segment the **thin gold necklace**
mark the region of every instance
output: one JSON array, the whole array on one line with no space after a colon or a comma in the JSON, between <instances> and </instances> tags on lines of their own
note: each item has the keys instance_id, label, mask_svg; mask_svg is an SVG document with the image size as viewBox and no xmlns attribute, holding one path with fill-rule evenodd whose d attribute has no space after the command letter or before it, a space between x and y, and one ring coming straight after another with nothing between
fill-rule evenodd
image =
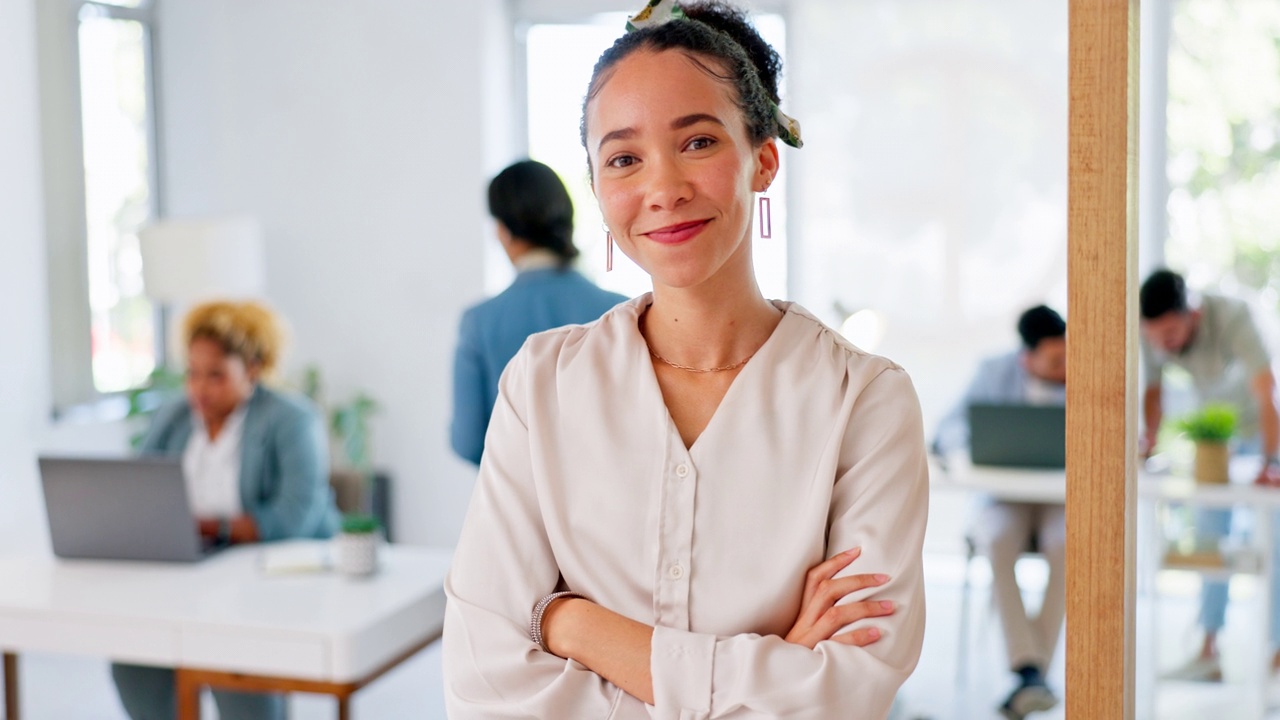
<instances>
[{"instance_id":1,"label":"thin gold necklace","mask_svg":"<svg viewBox=\"0 0 1280 720\"><path fill-rule=\"evenodd\" d=\"M711 368L697 368L676 363L666 359L650 348L649 351L652 357L667 365L677 369L697 373L709 373L730 371L741 367L747 363L754 355L754 353L735 363L723 366Z\"/></svg>"},{"instance_id":2,"label":"thin gold necklace","mask_svg":"<svg viewBox=\"0 0 1280 720\"><path fill-rule=\"evenodd\" d=\"M649 346L645 331L647 316L647 308L640 318L640 328L642 337L645 341L651 356L655 359L671 367L681 370L697 373L710 373L731 371L742 367L754 356L754 352L736 363L712 368L699 368L675 363L663 357Z\"/></svg>"}]
</instances>

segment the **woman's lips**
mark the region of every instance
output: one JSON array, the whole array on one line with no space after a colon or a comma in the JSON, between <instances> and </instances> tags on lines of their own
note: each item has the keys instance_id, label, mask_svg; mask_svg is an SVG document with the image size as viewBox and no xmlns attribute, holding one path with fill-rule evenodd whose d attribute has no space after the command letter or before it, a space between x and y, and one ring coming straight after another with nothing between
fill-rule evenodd
<instances>
[{"instance_id":1,"label":"woman's lips","mask_svg":"<svg viewBox=\"0 0 1280 720\"><path fill-rule=\"evenodd\" d=\"M696 236L710 221L706 220L694 221L676 224L645 233L648 238L656 242L667 245L682 243Z\"/></svg>"}]
</instances>

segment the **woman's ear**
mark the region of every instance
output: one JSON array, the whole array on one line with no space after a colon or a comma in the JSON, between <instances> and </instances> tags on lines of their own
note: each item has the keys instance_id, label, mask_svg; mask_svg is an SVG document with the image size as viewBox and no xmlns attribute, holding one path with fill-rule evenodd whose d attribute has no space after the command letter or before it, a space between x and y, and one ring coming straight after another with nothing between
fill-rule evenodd
<instances>
[{"instance_id":1,"label":"woman's ear","mask_svg":"<svg viewBox=\"0 0 1280 720\"><path fill-rule=\"evenodd\" d=\"M261 378L263 373L263 363L258 360L247 363L246 364L245 368L247 377L252 384L257 384Z\"/></svg>"},{"instance_id":2,"label":"woman's ear","mask_svg":"<svg viewBox=\"0 0 1280 720\"><path fill-rule=\"evenodd\" d=\"M780 168L780 159L776 139L768 138L757 148L756 159L757 166L753 186L753 192L764 192L772 184Z\"/></svg>"}]
</instances>

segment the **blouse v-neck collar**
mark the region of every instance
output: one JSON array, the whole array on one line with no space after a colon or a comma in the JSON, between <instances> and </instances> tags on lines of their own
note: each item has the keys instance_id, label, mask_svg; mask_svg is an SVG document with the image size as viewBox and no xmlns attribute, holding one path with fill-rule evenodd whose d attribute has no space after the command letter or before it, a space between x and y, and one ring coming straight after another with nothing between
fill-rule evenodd
<instances>
[{"instance_id":1,"label":"blouse v-neck collar","mask_svg":"<svg viewBox=\"0 0 1280 720\"><path fill-rule=\"evenodd\" d=\"M725 407L740 393L738 389L741 384L751 382L750 375L759 372L753 368L770 365L770 356L783 341L776 339L785 332L784 327L792 320L794 303L771 299L772 305L783 312L783 316L765 341L742 367L724 394L706 425L692 444L686 447L666 404L654 370L649 347L639 328L639 318L653 303L652 293L647 293L633 300L628 325L638 365L647 369L641 372L646 393L656 404L656 409L664 418L669 440L691 458L695 457L698 447L706 445L701 440L723 423L719 421Z\"/></svg>"}]
</instances>

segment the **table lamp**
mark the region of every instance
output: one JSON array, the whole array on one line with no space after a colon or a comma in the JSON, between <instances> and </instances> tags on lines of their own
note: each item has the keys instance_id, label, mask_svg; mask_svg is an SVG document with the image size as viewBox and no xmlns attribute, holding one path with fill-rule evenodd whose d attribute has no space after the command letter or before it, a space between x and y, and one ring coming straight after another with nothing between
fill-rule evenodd
<instances>
[{"instance_id":1,"label":"table lamp","mask_svg":"<svg viewBox=\"0 0 1280 720\"><path fill-rule=\"evenodd\" d=\"M261 297L265 288L265 267L261 226L254 218L241 216L207 218L167 219L148 225L138 232L143 266L143 277L146 293L159 307L161 315L158 331L166 338L158 343L164 355L168 356L168 318L174 309L210 299ZM167 357L162 359L162 365L167 364Z\"/></svg>"},{"instance_id":2,"label":"table lamp","mask_svg":"<svg viewBox=\"0 0 1280 720\"><path fill-rule=\"evenodd\" d=\"M160 303L184 304L220 297L251 297L261 295L266 285L261 226L249 216L200 219L168 219L146 226L139 233L144 283L148 297Z\"/></svg>"}]
</instances>

